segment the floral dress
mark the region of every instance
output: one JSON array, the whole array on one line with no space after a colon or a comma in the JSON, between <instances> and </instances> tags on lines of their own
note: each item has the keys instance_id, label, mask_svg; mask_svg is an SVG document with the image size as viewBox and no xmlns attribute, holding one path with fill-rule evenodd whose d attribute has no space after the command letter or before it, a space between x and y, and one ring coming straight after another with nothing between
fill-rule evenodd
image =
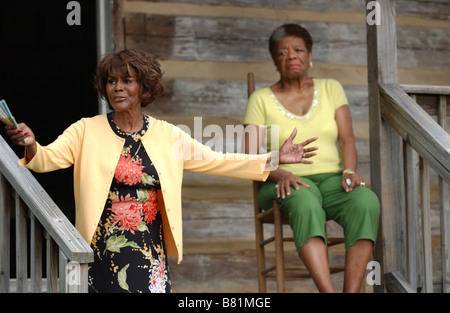
<instances>
[{"instance_id":1,"label":"floral dress","mask_svg":"<svg viewBox=\"0 0 450 313\"><path fill-rule=\"evenodd\" d=\"M161 214L159 210L156 195L157 191L160 187L157 171L148 156L140 140L147 130L149 122L147 117L144 117L144 127L138 132L127 133L119 129L114 123L109 113L108 120L111 127L118 136L126 139L119 161L117 165L107 201L91 244L94 252L94 262L90 264L89 273L89 292L112 292L151 293L171 292L171 285L163 237Z\"/></svg>"}]
</instances>

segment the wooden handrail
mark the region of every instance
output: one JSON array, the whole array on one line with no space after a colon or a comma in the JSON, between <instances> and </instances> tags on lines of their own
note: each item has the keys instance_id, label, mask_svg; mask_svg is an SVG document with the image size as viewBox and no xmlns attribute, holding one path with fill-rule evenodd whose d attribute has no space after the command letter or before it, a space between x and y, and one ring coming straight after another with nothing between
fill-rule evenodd
<instances>
[{"instance_id":1,"label":"wooden handrail","mask_svg":"<svg viewBox=\"0 0 450 313\"><path fill-rule=\"evenodd\" d=\"M425 94L430 95L446 95L446 96L450 95L450 86L442 86L420 85L405 85L403 84L399 86L407 93Z\"/></svg>"},{"instance_id":2,"label":"wooden handrail","mask_svg":"<svg viewBox=\"0 0 450 313\"><path fill-rule=\"evenodd\" d=\"M45 229L55 241L65 255L69 260L81 263L93 262L93 254L92 250L87 243L38 182L28 169L21 166L17 163L18 158L13 151L0 135L0 149L2 157L0 159L0 170L42 225Z\"/></svg>"},{"instance_id":3,"label":"wooden handrail","mask_svg":"<svg viewBox=\"0 0 450 313\"><path fill-rule=\"evenodd\" d=\"M445 293L450 291L450 260L448 259L447 248L450 243L450 213L448 187L450 180L450 135L445 131L447 110L445 97L450 93L450 88L443 86L402 86L395 84L387 84L379 83L381 117L403 138L406 143L404 153L406 204L406 217L407 231L406 242L408 246L407 253L408 279L404 278L399 272L391 273L386 273L386 286L388 290L396 292L400 291L409 292L415 289L433 293L434 287L432 248L430 190L430 167L434 169L439 179L440 229L442 254L441 259L441 268L442 276L438 279L442 284L442 289ZM415 100L417 94L438 96L440 100L438 104L438 124ZM411 93L410 97L406 92Z\"/></svg>"},{"instance_id":4,"label":"wooden handrail","mask_svg":"<svg viewBox=\"0 0 450 313\"><path fill-rule=\"evenodd\" d=\"M407 93L437 95L450 95L450 86L445 86L423 85L417 85L405 84L401 84L400 87Z\"/></svg>"},{"instance_id":5,"label":"wooden handrail","mask_svg":"<svg viewBox=\"0 0 450 313\"><path fill-rule=\"evenodd\" d=\"M60 285L60 291L87 291L87 264L93 261L93 251L68 219L38 182L28 169L19 165L17 156L4 139L0 135L0 178L4 177L6 181L14 190L16 216L27 216L24 204L28 207L31 220L31 241L38 244L41 239L35 238L36 224L38 220L43 234L47 239L47 250L48 254L47 261L50 266L47 271L47 285L49 285L49 278L51 278L51 291L55 291L54 286L57 275L48 273L50 269L52 273L59 273ZM62 264L68 260L74 264L79 265L81 286L75 287L66 281ZM0 212L6 217L4 221L0 221L4 228L8 228L10 212L14 212L14 205L10 204L9 196L7 191L9 187L4 185L4 178L2 187ZM54 248L59 248L60 268L55 262L58 253ZM9 234L5 234L5 238L0 238L1 242L9 240ZM24 254L17 257L26 261L26 248ZM2 257L0 261L9 262L8 257ZM26 232L26 222L15 221L24 226ZM2 273L2 280L5 281L5 273ZM3 264L2 267L10 269L8 265ZM65 282L66 288L62 287L61 282ZM26 274L26 266L20 265L24 269ZM31 266L36 268L31 260ZM17 277L17 284L21 278ZM31 254L35 252L32 247ZM2 251L5 255L10 253ZM6 242L5 246L10 245Z\"/></svg>"},{"instance_id":6,"label":"wooden handrail","mask_svg":"<svg viewBox=\"0 0 450 313\"><path fill-rule=\"evenodd\" d=\"M450 135L431 118L399 85L393 84L386 84L380 83L381 107L382 116L400 135L403 139L415 149L418 153L436 172L440 176L448 183L450 183Z\"/></svg>"}]
</instances>

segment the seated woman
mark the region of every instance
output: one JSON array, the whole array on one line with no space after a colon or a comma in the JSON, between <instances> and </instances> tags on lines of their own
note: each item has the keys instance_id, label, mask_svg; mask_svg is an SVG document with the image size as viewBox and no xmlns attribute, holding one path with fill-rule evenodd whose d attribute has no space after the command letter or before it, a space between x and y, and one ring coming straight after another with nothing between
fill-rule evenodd
<instances>
[{"instance_id":1,"label":"seated woman","mask_svg":"<svg viewBox=\"0 0 450 313\"><path fill-rule=\"evenodd\" d=\"M270 209L274 198L279 201L281 210L288 214L297 250L320 292L334 292L327 256L325 224L328 217L343 226L346 246L344 292L359 292L378 231L380 207L378 199L372 191L365 187L364 179L357 173L357 154L352 127L352 121L347 99L341 84L334 79L319 79L309 77L308 71L312 66L312 51L313 41L307 29L295 24L286 24L276 29L270 37L269 48L274 63L280 76L280 80L269 87L256 90L249 99L244 119L246 125L265 126L268 133L278 128L280 142L284 142L293 128L298 128L301 135L296 138L300 143L303 138L317 137L316 145L319 149L313 164L283 164L276 170L271 172L267 181L261 184L258 196L258 202L262 209ZM267 140L267 146L271 147L271 134ZM247 141L246 153L251 152Z\"/></svg>"}]
</instances>

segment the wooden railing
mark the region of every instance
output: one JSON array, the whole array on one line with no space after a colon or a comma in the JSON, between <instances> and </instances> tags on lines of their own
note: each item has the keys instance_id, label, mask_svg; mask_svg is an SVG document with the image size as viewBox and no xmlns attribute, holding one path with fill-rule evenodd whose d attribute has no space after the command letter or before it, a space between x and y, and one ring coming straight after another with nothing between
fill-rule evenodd
<instances>
[{"instance_id":1,"label":"wooden railing","mask_svg":"<svg viewBox=\"0 0 450 313\"><path fill-rule=\"evenodd\" d=\"M0 135L0 281L0 292L88 292L88 263L93 261L93 251L74 227L29 171L17 163L18 159L14 152ZM12 240L11 233L11 221L15 221L15 251L11 251ZM15 274L11 274L10 263L15 254L16 268ZM43 263L45 259L45 266L46 277L43 277ZM14 275L15 279L10 278Z\"/></svg>"},{"instance_id":2,"label":"wooden railing","mask_svg":"<svg viewBox=\"0 0 450 313\"><path fill-rule=\"evenodd\" d=\"M407 247L401 248L406 251L406 269L403 273L397 272L386 273L386 287L388 291L419 292L432 292L438 290L444 292L450 292L450 262L448 249L450 244L450 211L449 194L450 172L450 135L446 132L447 124L447 116L450 111L447 105L447 99L450 94L450 87L416 86L400 86L396 84L387 84L379 83L381 102L381 116L403 139L403 156L397 156L403 158L404 170L405 211L397 213L402 216L399 220L399 233L406 229L404 243ZM438 186L439 220L439 230L441 249L441 260L433 260L431 222L431 194L433 177L430 172L430 168L434 170ZM440 262L440 269L435 270L435 277L433 277L433 263L437 268ZM415 101L422 102L422 107ZM443 286L440 290L436 285ZM435 115L435 121L431 115Z\"/></svg>"}]
</instances>

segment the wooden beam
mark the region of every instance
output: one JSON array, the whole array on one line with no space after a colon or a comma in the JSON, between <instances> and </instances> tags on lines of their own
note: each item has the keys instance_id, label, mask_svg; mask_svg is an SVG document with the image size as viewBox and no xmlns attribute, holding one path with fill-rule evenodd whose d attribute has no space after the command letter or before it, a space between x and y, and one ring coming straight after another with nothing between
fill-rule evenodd
<instances>
[{"instance_id":1,"label":"wooden beam","mask_svg":"<svg viewBox=\"0 0 450 313\"><path fill-rule=\"evenodd\" d=\"M42 230L42 226L34 215L30 212L30 238L30 279L31 283L30 290L33 293L38 293L42 292L42 264L43 258L42 253L43 249Z\"/></svg>"},{"instance_id":2,"label":"wooden beam","mask_svg":"<svg viewBox=\"0 0 450 313\"><path fill-rule=\"evenodd\" d=\"M419 196L419 157L417 153L410 145L405 142L404 147L404 160L405 182L405 194L409 195L405 198L406 204L406 222L407 262L407 276L405 276L413 288L417 290L420 282L419 271L417 270L421 268L422 261L420 257L420 248L418 244L420 241L420 231Z\"/></svg>"},{"instance_id":3,"label":"wooden beam","mask_svg":"<svg viewBox=\"0 0 450 313\"><path fill-rule=\"evenodd\" d=\"M311 21L317 21L343 23L351 23L364 24L365 18L361 11L357 12L349 12L333 10L334 11L321 11L289 8L283 9L277 9L261 7L240 7L224 5L204 5L181 3L153 2L144 1L125 1L125 13L140 13L164 15L175 15L182 16L186 15L208 17L225 17L236 18L249 17L254 19L287 20L299 20L304 22Z\"/></svg>"},{"instance_id":4,"label":"wooden beam","mask_svg":"<svg viewBox=\"0 0 450 313\"><path fill-rule=\"evenodd\" d=\"M15 202L15 209L16 231L16 271L17 293L23 293L27 291L27 283L28 279L27 272L28 264L27 249L28 243L27 216L27 209L25 205L16 192L14 192Z\"/></svg>"},{"instance_id":5,"label":"wooden beam","mask_svg":"<svg viewBox=\"0 0 450 313\"><path fill-rule=\"evenodd\" d=\"M125 44L124 25L123 12L124 4L124 0L114 0L113 5L113 13L112 11L113 19L113 39L114 51L117 52L122 50L125 49Z\"/></svg>"},{"instance_id":6,"label":"wooden beam","mask_svg":"<svg viewBox=\"0 0 450 313\"><path fill-rule=\"evenodd\" d=\"M384 84L380 83L380 92L382 99L381 106L383 119L388 120L392 126L419 154L447 183L450 183L450 135L441 127L397 85L391 84Z\"/></svg>"},{"instance_id":7,"label":"wooden beam","mask_svg":"<svg viewBox=\"0 0 450 313\"><path fill-rule=\"evenodd\" d=\"M423 247L422 252L424 269L423 272L423 292L428 293L432 293L433 291L432 246L431 229L431 223L430 216L431 218L430 197L430 166L420 157L420 182L421 204L422 228L422 243Z\"/></svg>"},{"instance_id":8,"label":"wooden beam","mask_svg":"<svg viewBox=\"0 0 450 313\"><path fill-rule=\"evenodd\" d=\"M185 15L209 17L221 17L240 18L245 17L255 19L282 20L290 20L306 22L310 21L317 22L325 22L361 24L365 24L365 17L360 10L337 10L332 7L327 10L315 10L303 8L300 1L296 4L295 2L285 2L289 5L283 5L281 1L277 2L279 8L275 9L270 7L244 6L191 4L178 2L165 1L125 1L125 13L142 13L162 15L177 15L181 16ZM398 16L396 18L399 25L406 26L419 26L430 28L450 28L449 23L445 20L430 19L425 17L415 16Z\"/></svg>"},{"instance_id":9,"label":"wooden beam","mask_svg":"<svg viewBox=\"0 0 450 313\"><path fill-rule=\"evenodd\" d=\"M449 186L448 182L444 182L442 178L439 176L440 204L440 215L441 237L441 247L442 281L442 292L446 293L450 293L450 259L449 255L450 237L450 211L449 190ZM438 123L445 131L447 124L447 112L449 111L450 105L444 95L440 95L438 110ZM450 93L450 86L449 88L449 95Z\"/></svg>"},{"instance_id":10,"label":"wooden beam","mask_svg":"<svg viewBox=\"0 0 450 313\"><path fill-rule=\"evenodd\" d=\"M405 275L406 267L405 261L406 249L403 239L405 228L403 215L405 206L404 192L403 165L402 158L403 150L401 137L381 118L381 101L379 93L379 83L398 84L397 59L397 44L395 18L395 2L388 0L379 0L379 4L381 19L380 25L367 25L367 42L369 97L369 111L371 158L371 186L380 199L381 206L380 227L379 236L375 246L374 257L380 264L383 273L397 271L402 269L401 275ZM382 280L381 286L374 286L374 292L384 292L384 274ZM370 4L366 14L373 12ZM367 6L370 1L366 0Z\"/></svg>"},{"instance_id":11,"label":"wooden beam","mask_svg":"<svg viewBox=\"0 0 450 313\"><path fill-rule=\"evenodd\" d=\"M271 61L265 62L241 62L207 61L181 60L171 59L169 60L160 60L161 65L165 73L163 78L167 79L230 80L241 81L245 80L247 72L254 72L259 81L272 82L279 79ZM315 62L314 67L310 72L316 77L326 77L338 79L345 86L367 86L366 76L374 73L368 73L366 66L334 64L330 64ZM450 79L447 71L420 69L399 69L399 80L407 82L412 80L415 83L446 84L450 84ZM142 45L134 45L127 42L127 48L146 49L150 46L146 43Z\"/></svg>"},{"instance_id":12,"label":"wooden beam","mask_svg":"<svg viewBox=\"0 0 450 313\"><path fill-rule=\"evenodd\" d=\"M416 293L416 291L406 280L398 271L394 272L386 273L385 276L386 288L389 292L394 293Z\"/></svg>"},{"instance_id":13,"label":"wooden beam","mask_svg":"<svg viewBox=\"0 0 450 313\"><path fill-rule=\"evenodd\" d=\"M12 204L11 197L11 187L5 176L0 172L0 293L6 293L10 291L10 236L11 208Z\"/></svg>"},{"instance_id":14,"label":"wooden beam","mask_svg":"<svg viewBox=\"0 0 450 313\"><path fill-rule=\"evenodd\" d=\"M424 85L416 85L400 84L401 88L407 93L418 94L425 94L444 95L450 95L450 86L446 86Z\"/></svg>"}]
</instances>

